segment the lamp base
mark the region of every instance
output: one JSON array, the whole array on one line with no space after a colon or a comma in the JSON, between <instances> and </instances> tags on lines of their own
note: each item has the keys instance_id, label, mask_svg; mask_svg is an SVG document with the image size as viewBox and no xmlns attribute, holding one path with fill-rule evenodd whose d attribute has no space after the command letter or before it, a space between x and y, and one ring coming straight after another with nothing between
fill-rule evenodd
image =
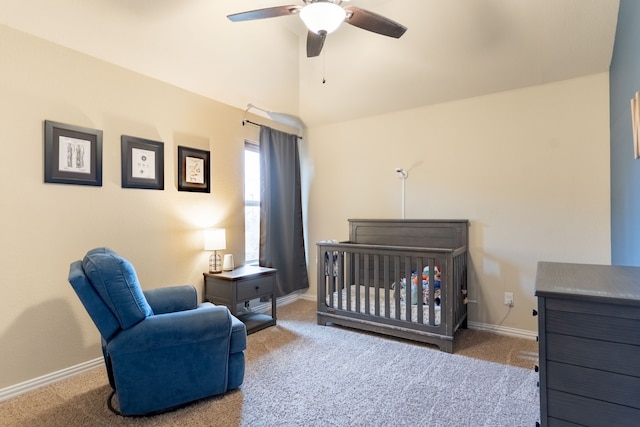
<instances>
[{"instance_id":1,"label":"lamp base","mask_svg":"<svg viewBox=\"0 0 640 427\"><path fill-rule=\"evenodd\" d=\"M212 274L218 274L222 272L221 265L222 265L222 261L221 256L216 252L218 251L214 251L214 254L211 255L209 259L209 273Z\"/></svg>"}]
</instances>

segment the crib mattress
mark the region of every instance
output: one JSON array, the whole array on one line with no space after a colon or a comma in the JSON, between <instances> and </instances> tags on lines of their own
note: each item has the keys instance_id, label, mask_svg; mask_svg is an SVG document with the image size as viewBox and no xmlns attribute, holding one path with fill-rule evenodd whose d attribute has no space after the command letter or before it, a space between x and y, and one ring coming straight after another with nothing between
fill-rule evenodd
<instances>
[{"instance_id":1,"label":"crib mattress","mask_svg":"<svg viewBox=\"0 0 640 427\"><path fill-rule=\"evenodd\" d=\"M333 293L333 307L337 309L339 294L342 294L342 309L355 312L357 311L356 302L356 285L350 285L348 290ZM360 285L360 301L359 312L363 314L376 315L375 288L369 287L369 312L366 311L366 288ZM411 318L409 319L407 315L407 309L405 301L401 298L400 311L400 320L418 323L417 318L417 314L418 308L417 304L411 305ZM396 311L395 292L389 291L389 319L396 319ZM379 317L385 317L385 289L379 289ZM439 304L434 306L434 314L435 326L440 325L441 312ZM423 315L423 324L428 324L429 318L429 305L422 305ZM347 306L347 293L350 292L350 307ZM328 294L325 303L330 307L330 299Z\"/></svg>"}]
</instances>

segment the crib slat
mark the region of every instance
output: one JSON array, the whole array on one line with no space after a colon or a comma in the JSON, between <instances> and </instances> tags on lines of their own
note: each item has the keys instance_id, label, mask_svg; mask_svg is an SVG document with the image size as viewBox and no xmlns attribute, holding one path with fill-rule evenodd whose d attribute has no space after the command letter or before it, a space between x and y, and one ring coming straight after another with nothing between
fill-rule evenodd
<instances>
[{"instance_id":1,"label":"crib slat","mask_svg":"<svg viewBox=\"0 0 640 427\"><path fill-rule=\"evenodd\" d=\"M343 299L342 295L344 288L344 270L343 253L338 251L337 259L336 263L338 268L336 287L337 285L337 292L338 308L341 309L343 308Z\"/></svg>"},{"instance_id":2,"label":"crib slat","mask_svg":"<svg viewBox=\"0 0 640 427\"><path fill-rule=\"evenodd\" d=\"M422 275L423 270L424 266L422 257L415 258L416 284L416 299L417 297L416 306L416 319L417 323L424 324L424 312L423 307L424 295Z\"/></svg>"},{"instance_id":3,"label":"crib slat","mask_svg":"<svg viewBox=\"0 0 640 427\"><path fill-rule=\"evenodd\" d=\"M389 318L390 316L390 305L389 298L390 282L391 278L389 269L390 261L389 257L385 257L384 270L384 278L383 282L384 286L384 317ZM396 255L394 258L394 264L398 263Z\"/></svg>"},{"instance_id":4,"label":"crib slat","mask_svg":"<svg viewBox=\"0 0 640 427\"><path fill-rule=\"evenodd\" d=\"M435 261L433 258L429 258L428 261L429 270L429 274L428 281L429 279L428 288L428 297L429 315L428 324L432 326L436 325L435 318L435 306L436 308L435 299Z\"/></svg>"},{"instance_id":5,"label":"crib slat","mask_svg":"<svg viewBox=\"0 0 640 427\"><path fill-rule=\"evenodd\" d=\"M395 313L395 318L399 320L400 319L402 299L402 286L400 274L398 273L396 276L394 293Z\"/></svg>"},{"instance_id":6,"label":"crib slat","mask_svg":"<svg viewBox=\"0 0 640 427\"><path fill-rule=\"evenodd\" d=\"M334 273L334 267L333 254L330 252L325 252L326 256L325 259L327 263L326 267L328 272L327 279L329 286L328 293L329 291L329 303L331 307L335 306L334 296L335 288L335 281L337 278Z\"/></svg>"},{"instance_id":7,"label":"crib slat","mask_svg":"<svg viewBox=\"0 0 640 427\"><path fill-rule=\"evenodd\" d=\"M373 279L374 286L374 312L375 316L380 316L379 297L379 282L380 278L379 269L380 265L379 259L379 255L374 255L374 281Z\"/></svg>"},{"instance_id":8,"label":"crib slat","mask_svg":"<svg viewBox=\"0 0 640 427\"><path fill-rule=\"evenodd\" d=\"M345 309L351 312L351 298L352 300L351 291L351 287L352 283L350 279L351 277L351 268L350 270L351 265L352 253L348 251L342 252L345 261L344 264L344 268L343 283L344 287L343 289L345 294L346 304Z\"/></svg>"},{"instance_id":9,"label":"crib slat","mask_svg":"<svg viewBox=\"0 0 640 427\"><path fill-rule=\"evenodd\" d=\"M405 262L404 269L404 274L403 274L405 281L405 298L404 302L405 306L405 320L409 322L411 318L411 314L412 308L411 310L412 300L412 291L411 266Z\"/></svg>"},{"instance_id":10,"label":"crib slat","mask_svg":"<svg viewBox=\"0 0 640 427\"><path fill-rule=\"evenodd\" d=\"M394 299L395 307L394 305L395 317L396 321L401 319L401 288L402 288L400 267L396 264L394 271Z\"/></svg>"},{"instance_id":11,"label":"crib slat","mask_svg":"<svg viewBox=\"0 0 640 427\"><path fill-rule=\"evenodd\" d=\"M354 272L355 294L355 311L359 313L360 311L360 304L361 306L360 299L361 291L360 268L360 254L354 254Z\"/></svg>"}]
</instances>

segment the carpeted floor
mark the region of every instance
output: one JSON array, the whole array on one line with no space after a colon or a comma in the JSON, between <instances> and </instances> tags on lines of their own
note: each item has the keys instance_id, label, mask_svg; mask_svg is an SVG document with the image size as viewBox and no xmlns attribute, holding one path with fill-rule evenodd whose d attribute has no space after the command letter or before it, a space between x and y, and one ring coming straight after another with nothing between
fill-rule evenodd
<instances>
[{"instance_id":1,"label":"carpeted floor","mask_svg":"<svg viewBox=\"0 0 640 427\"><path fill-rule=\"evenodd\" d=\"M316 325L315 303L299 300L278 309L278 325L248 336L246 380L241 388L224 396L204 400L175 411L151 417L125 418L112 414L105 403L110 391L104 369L98 368L7 401L0 403L0 425L5 426L367 426L409 425L416 426L533 426L539 417L537 374L532 370L537 353L536 341L509 337L473 330L461 330L456 337L453 355L441 352L434 347L333 326L325 327Z\"/></svg>"}]
</instances>

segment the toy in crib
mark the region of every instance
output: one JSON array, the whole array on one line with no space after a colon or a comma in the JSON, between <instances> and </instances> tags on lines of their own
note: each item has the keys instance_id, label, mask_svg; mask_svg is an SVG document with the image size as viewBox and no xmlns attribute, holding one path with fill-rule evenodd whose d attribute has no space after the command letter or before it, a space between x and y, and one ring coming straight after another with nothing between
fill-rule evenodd
<instances>
[{"instance_id":1,"label":"toy in crib","mask_svg":"<svg viewBox=\"0 0 640 427\"><path fill-rule=\"evenodd\" d=\"M441 276L441 272L439 267L435 265L434 270L434 301L436 306L440 306L441 298L440 300ZM422 273L423 302L425 305L429 303L429 292L428 288L429 282L429 266L425 266Z\"/></svg>"},{"instance_id":2,"label":"toy in crib","mask_svg":"<svg viewBox=\"0 0 640 427\"><path fill-rule=\"evenodd\" d=\"M338 277L338 267L337 263L338 257L338 251L333 251L331 258L328 252L325 252L324 256L325 276L329 276ZM320 243L325 243L336 244L339 242L336 240L325 240Z\"/></svg>"},{"instance_id":3,"label":"toy in crib","mask_svg":"<svg viewBox=\"0 0 640 427\"><path fill-rule=\"evenodd\" d=\"M441 274L439 267L435 265L434 274L434 301L436 306L440 306L441 298L440 300ZM422 284L423 304L428 305L429 301L429 292L428 288L429 282L429 267L427 266L423 268L422 277ZM411 277L411 291L410 300L412 305L416 305L418 300L418 274L413 270ZM406 294L406 277L401 280L401 301L405 302Z\"/></svg>"},{"instance_id":4,"label":"toy in crib","mask_svg":"<svg viewBox=\"0 0 640 427\"><path fill-rule=\"evenodd\" d=\"M417 305L417 295L416 276L415 272L412 272L411 281L411 292L410 296L411 300L410 300L412 305ZM401 278L400 283L400 299L403 304L406 300L406 278ZM391 285L391 289L395 289L396 282Z\"/></svg>"}]
</instances>

